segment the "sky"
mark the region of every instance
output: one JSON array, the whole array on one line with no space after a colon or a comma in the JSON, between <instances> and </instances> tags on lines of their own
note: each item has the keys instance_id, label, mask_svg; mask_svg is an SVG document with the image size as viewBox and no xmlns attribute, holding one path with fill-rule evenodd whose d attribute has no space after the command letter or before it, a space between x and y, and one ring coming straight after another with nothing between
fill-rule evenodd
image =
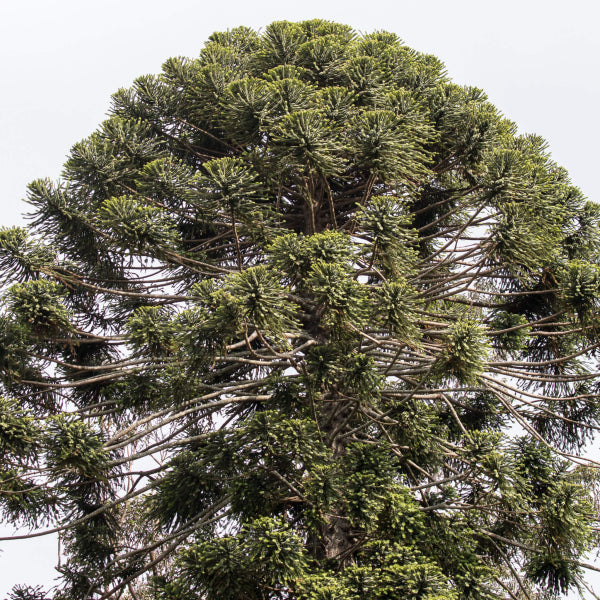
<instances>
[{"instance_id":1,"label":"sky","mask_svg":"<svg viewBox=\"0 0 600 600\"><path fill-rule=\"evenodd\" d=\"M455 83L481 87L505 116L518 124L521 133L536 133L547 139L554 160L569 170L573 181L590 200L600 201L597 143L600 138L600 121L596 115L600 89L600 4L590 0L505 0L493 3L487 0L303 0L294 4L277 0L229 1L177 0L0 0L0 227L21 224L28 207L23 201L27 183L40 177L59 178L63 162L73 144L90 134L105 117L113 91L130 85L137 76L160 71L161 64L170 56L196 56L210 33L242 25L260 29L275 20L329 19L349 24L362 33L384 28L397 34L411 47L440 57ZM17 583L47 584L52 581L52 568L57 556L55 538L38 538L29 542L0 542L0 599ZM595 585L600 593L600 577Z\"/></svg>"}]
</instances>

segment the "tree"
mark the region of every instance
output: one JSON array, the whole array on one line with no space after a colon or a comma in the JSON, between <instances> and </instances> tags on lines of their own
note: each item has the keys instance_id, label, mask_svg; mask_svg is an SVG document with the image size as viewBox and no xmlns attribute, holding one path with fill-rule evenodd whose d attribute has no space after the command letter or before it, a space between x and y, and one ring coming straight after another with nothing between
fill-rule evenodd
<instances>
[{"instance_id":1,"label":"tree","mask_svg":"<svg viewBox=\"0 0 600 600\"><path fill-rule=\"evenodd\" d=\"M409 49L392 33L357 35L350 27L320 20L300 23L274 22L260 34L243 27L213 34L197 59L169 58L159 76L144 76L115 94L109 118L91 136L73 147L59 183L41 179L30 184L31 225L0 231L0 267L6 279L1 319L0 498L4 520L60 534L65 556L55 599L260 599L441 599L548 598L581 586L584 555L597 546L597 464L581 455L584 445L599 427L597 355L600 283L599 207L583 198L537 136L519 134L478 89L451 84L439 59ZM20 587L14 597L44 596L38 588Z\"/></svg>"}]
</instances>

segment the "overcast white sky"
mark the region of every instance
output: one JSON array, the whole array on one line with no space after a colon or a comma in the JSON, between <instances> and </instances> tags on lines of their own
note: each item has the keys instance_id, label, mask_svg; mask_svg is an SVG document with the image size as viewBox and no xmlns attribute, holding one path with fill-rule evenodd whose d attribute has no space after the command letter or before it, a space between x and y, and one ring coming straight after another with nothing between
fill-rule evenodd
<instances>
[{"instance_id":1,"label":"overcast white sky","mask_svg":"<svg viewBox=\"0 0 600 600\"><path fill-rule=\"evenodd\" d=\"M179 55L196 56L210 32L243 25L259 28L279 19L325 18L350 24L359 31L391 30L417 50L434 54L444 61L454 82L482 87L494 104L524 132L535 132L548 139L554 159L569 170L575 184L592 200L600 200L597 145L600 138L600 124L597 116L600 87L600 4L592 0L509 0L491 2L484 0L365 0L303 0L293 5L280 0L227 0L0 0L0 225L17 225L28 206L22 203L27 182L40 177L58 178L66 155L73 144L91 133L105 116L111 94L140 75L158 72L166 57ZM56 554L56 541L39 538L27 544L0 542L0 599L18 582L49 583Z\"/></svg>"}]
</instances>

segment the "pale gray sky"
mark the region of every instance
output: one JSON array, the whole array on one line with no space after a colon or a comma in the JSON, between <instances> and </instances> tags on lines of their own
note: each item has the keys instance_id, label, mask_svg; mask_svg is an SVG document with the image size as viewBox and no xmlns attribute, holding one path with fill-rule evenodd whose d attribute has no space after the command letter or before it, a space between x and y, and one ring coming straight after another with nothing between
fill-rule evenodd
<instances>
[{"instance_id":1,"label":"pale gray sky","mask_svg":"<svg viewBox=\"0 0 600 600\"><path fill-rule=\"evenodd\" d=\"M548 139L554 159L569 170L575 184L592 200L600 200L596 146L600 136L600 124L596 114L600 88L600 5L591 0L508 0L492 2L484 0L364 0L303 0L292 5L278 0L229 1L177 0L0 0L0 225L16 225L27 206L21 203L27 182L40 177L58 178L64 158L73 144L91 133L106 115L110 94L140 75L157 72L166 58L177 55L196 56L210 32L243 25L259 28L279 19L325 18L350 24L359 31L385 29L396 33L415 49L435 54L444 61L454 82L482 87L496 106L524 132L535 132ZM0 599L16 582L45 583L51 580L56 542L39 538L27 544L0 543Z\"/></svg>"}]
</instances>

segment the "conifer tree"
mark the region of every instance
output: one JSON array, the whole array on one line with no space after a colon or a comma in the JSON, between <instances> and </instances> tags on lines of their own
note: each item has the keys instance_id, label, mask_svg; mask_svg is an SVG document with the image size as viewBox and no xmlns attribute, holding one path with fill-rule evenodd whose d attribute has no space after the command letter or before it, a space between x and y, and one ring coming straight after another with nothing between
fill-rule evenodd
<instances>
[{"instance_id":1,"label":"conifer tree","mask_svg":"<svg viewBox=\"0 0 600 600\"><path fill-rule=\"evenodd\" d=\"M29 185L30 225L0 230L0 269L5 282L0 320L0 500L3 519L38 533L58 532L64 554L54 598L62 600L162 600L365 599L472 600L553 598L582 586L586 555L597 546L597 464L582 454L599 426L597 352L599 345L599 206L586 200L536 135L520 135L477 88L454 85L437 58L408 49L392 32L359 35L349 27L325 21L274 22L259 33L244 27L212 34L197 59L170 58L157 76L143 76L114 95L110 115L95 132L72 148L60 181L38 180ZM13 598L45 597L43 589L20 586Z\"/></svg>"}]
</instances>

